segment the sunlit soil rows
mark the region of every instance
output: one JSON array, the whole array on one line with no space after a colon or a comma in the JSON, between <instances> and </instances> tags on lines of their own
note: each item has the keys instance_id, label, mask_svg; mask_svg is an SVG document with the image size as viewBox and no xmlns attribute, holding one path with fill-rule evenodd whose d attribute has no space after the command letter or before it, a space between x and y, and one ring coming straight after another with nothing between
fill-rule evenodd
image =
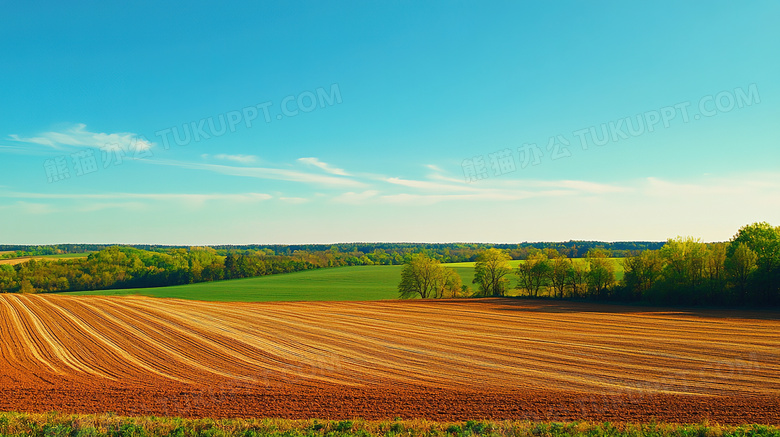
<instances>
[{"instance_id":1,"label":"sunlit soil rows","mask_svg":"<svg viewBox=\"0 0 780 437\"><path fill-rule=\"evenodd\" d=\"M256 416L344 418L422 417L436 419L498 418L624 420L660 420L780 423L780 316L776 313L660 310L602 305L498 299L435 301L220 303L134 297L87 297L0 295L0 411L106 412L193 416Z\"/></svg>"}]
</instances>

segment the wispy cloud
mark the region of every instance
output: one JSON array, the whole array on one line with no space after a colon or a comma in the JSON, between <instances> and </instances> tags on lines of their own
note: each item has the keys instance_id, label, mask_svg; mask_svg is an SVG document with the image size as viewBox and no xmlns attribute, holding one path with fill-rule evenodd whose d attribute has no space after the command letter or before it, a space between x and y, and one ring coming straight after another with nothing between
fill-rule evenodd
<instances>
[{"instance_id":1,"label":"wispy cloud","mask_svg":"<svg viewBox=\"0 0 780 437\"><path fill-rule=\"evenodd\" d=\"M470 193L448 194L443 193L433 194L405 193L383 195L376 198L382 203L405 204L417 205L422 204L430 204L455 201L460 202L485 202L508 201L517 201L534 198L547 198L567 196L574 196L576 193L566 190L540 190L536 191L518 190L485 190L480 192Z\"/></svg>"},{"instance_id":2,"label":"wispy cloud","mask_svg":"<svg viewBox=\"0 0 780 437\"><path fill-rule=\"evenodd\" d=\"M258 157L254 155L245 155L239 154L235 155L225 154L220 154L214 155L204 154L200 156L205 159L212 159L227 161L231 161L240 163L245 164L250 164L258 161Z\"/></svg>"},{"instance_id":3,"label":"wispy cloud","mask_svg":"<svg viewBox=\"0 0 780 437\"><path fill-rule=\"evenodd\" d=\"M641 191L646 195L667 198L678 197L693 198L701 196L717 197L722 196L746 196L759 195L763 193L774 195L780 190L780 174L754 174L749 176L733 177L720 177L704 176L695 180L683 181L674 181L651 177L646 178L640 186Z\"/></svg>"},{"instance_id":4,"label":"wispy cloud","mask_svg":"<svg viewBox=\"0 0 780 437\"><path fill-rule=\"evenodd\" d=\"M107 210L123 210L129 212L136 212L146 210L153 210L163 205L175 205L176 208L199 209L209 204L215 204L226 207L233 205L245 204L249 205L259 202L270 200L273 196L263 193L129 193L125 192L115 193L75 193L69 194L59 193L11 192L0 192L0 199L18 199L0 207L4 209L39 215L60 211L72 211L88 213Z\"/></svg>"},{"instance_id":5,"label":"wispy cloud","mask_svg":"<svg viewBox=\"0 0 780 437\"><path fill-rule=\"evenodd\" d=\"M32 215L36 215L49 214L57 212L56 208L44 203L33 202L19 201L14 205L8 205L7 208L20 209L25 213Z\"/></svg>"},{"instance_id":6,"label":"wispy cloud","mask_svg":"<svg viewBox=\"0 0 780 437\"><path fill-rule=\"evenodd\" d=\"M23 137L16 134L9 135L9 140L20 143L33 144L60 150L77 147L90 147L114 149L119 148L127 152L132 153L149 150L154 144L138 134L126 132L111 133L93 132L87 130L85 124L77 124L60 131L54 131L44 132L31 137Z\"/></svg>"},{"instance_id":7,"label":"wispy cloud","mask_svg":"<svg viewBox=\"0 0 780 437\"><path fill-rule=\"evenodd\" d=\"M299 197L279 197L279 201L280 200L287 203L298 204L306 203L310 200L305 198Z\"/></svg>"},{"instance_id":8,"label":"wispy cloud","mask_svg":"<svg viewBox=\"0 0 780 437\"><path fill-rule=\"evenodd\" d=\"M77 207L76 210L82 212L93 212L113 209L117 209L129 211L140 211L148 209L148 205L143 202L133 201L135 202L93 202Z\"/></svg>"},{"instance_id":9,"label":"wispy cloud","mask_svg":"<svg viewBox=\"0 0 780 437\"><path fill-rule=\"evenodd\" d=\"M387 183L417 190L423 193L390 195L381 197L395 201L411 199L418 200L426 199L438 201L451 200L518 200L533 197L555 197L564 195L617 193L631 191L629 187L585 181L569 180L554 180L550 181L536 180L517 180L497 181L482 184L466 183L461 180L457 180L438 174L432 175L433 180L420 180L404 179L395 177L385 179Z\"/></svg>"},{"instance_id":10,"label":"wispy cloud","mask_svg":"<svg viewBox=\"0 0 780 437\"><path fill-rule=\"evenodd\" d=\"M516 193L512 194L500 193L459 194L423 194L401 193L399 194L385 195L378 197L383 203L406 204L430 204L448 201L475 201L518 200L533 197L531 193Z\"/></svg>"},{"instance_id":11,"label":"wispy cloud","mask_svg":"<svg viewBox=\"0 0 780 437\"><path fill-rule=\"evenodd\" d=\"M379 193L379 191L373 190L367 190L359 193L353 192L349 192L343 193L333 198L334 201L339 203L356 204L360 204L364 202L369 199L376 197Z\"/></svg>"},{"instance_id":12,"label":"wispy cloud","mask_svg":"<svg viewBox=\"0 0 780 437\"><path fill-rule=\"evenodd\" d=\"M59 193L8 192L0 192L0 198L46 199L67 200L104 200L108 201L125 200L182 201L194 202L217 201L247 202L267 200L274 197L264 193L216 193L202 194L180 193L105 193L98 194L88 193L63 194Z\"/></svg>"},{"instance_id":13,"label":"wispy cloud","mask_svg":"<svg viewBox=\"0 0 780 437\"><path fill-rule=\"evenodd\" d=\"M177 161L161 160L148 161L148 163L173 166L184 168L210 171L227 175L263 179L288 181L306 183L335 187L362 187L367 185L365 183L349 178L309 173L299 171L266 167L240 167L217 164L208 164Z\"/></svg>"},{"instance_id":14,"label":"wispy cloud","mask_svg":"<svg viewBox=\"0 0 780 437\"><path fill-rule=\"evenodd\" d=\"M473 192L482 191L482 188L465 184L447 184L422 180L417 180L403 179L395 177L391 178L387 178L385 181L391 184L430 191L448 191Z\"/></svg>"},{"instance_id":15,"label":"wispy cloud","mask_svg":"<svg viewBox=\"0 0 780 437\"><path fill-rule=\"evenodd\" d=\"M634 190L634 187L623 184L609 184L578 180L513 180L501 183L495 186L505 188L518 188L529 189L533 188L554 189L568 190L584 194L594 194L615 193L628 192Z\"/></svg>"},{"instance_id":16,"label":"wispy cloud","mask_svg":"<svg viewBox=\"0 0 780 437\"><path fill-rule=\"evenodd\" d=\"M341 176L349 176L349 174L345 171L343 169L337 168L327 163L321 161L317 158L313 157L305 157L303 158L299 158L297 161L310 166L313 166L319 168L328 173Z\"/></svg>"}]
</instances>

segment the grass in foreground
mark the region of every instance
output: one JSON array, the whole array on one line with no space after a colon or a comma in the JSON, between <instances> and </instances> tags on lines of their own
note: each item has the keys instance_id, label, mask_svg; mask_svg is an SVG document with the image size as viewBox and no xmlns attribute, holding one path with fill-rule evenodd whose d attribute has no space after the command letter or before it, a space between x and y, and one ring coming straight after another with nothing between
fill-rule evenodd
<instances>
[{"instance_id":1,"label":"grass in foreground","mask_svg":"<svg viewBox=\"0 0 780 437\"><path fill-rule=\"evenodd\" d=\"M530 436L581 436L585 437L606 436L654 436L658 437L695 436L729 437L758 436L780 436L780 427L765 425L748 425L732 426L703 423L682 425L657 423L641 424L622 424L581 422L471 421L456 423L436 422L424 420L369 421L359 420L327 421L315 420L253 419L228 419L222 420L143 417L121 417L110 414L84 415L0 413L0 435L5 436L77 437L98 436L247 436L282 436L286 437L349 436L371 437L414 436L428 437L505 436L519 437Z\"/></svg>"}]
</instances>

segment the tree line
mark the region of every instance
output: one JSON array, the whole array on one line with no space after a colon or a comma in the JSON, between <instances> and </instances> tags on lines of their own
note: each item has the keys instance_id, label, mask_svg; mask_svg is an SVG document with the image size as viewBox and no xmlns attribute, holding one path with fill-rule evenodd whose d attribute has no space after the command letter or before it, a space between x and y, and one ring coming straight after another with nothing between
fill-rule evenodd
<instances>
[{"instance_id":1,"label":"tree line","mask_svg":"<svg viewBox=\"0 0 780 437\"><path fill-rule=\"evenodd\" d=\"M517 284L514 294L534 297L577 298L674 305L780 305L780 228L764 222L743 226L730 241L721 243L705 243L691 237L669 239L661 248L633 251L617 261L609 250L593 247L581 259L574 259L554 248L535 249L514 269L510 264L511 257L508 251L497 248L486 249L477 255L474 270L475 291L451 278L455 272L423 253L416 255L403 269L399 292L400 298L423 297L505 296L510 293L509 280L513 276ZM615 271L618 266L624 271L619 281ZM423 276L434 280L418 280Z\"/></svg>"},{"instance_id":2,"label":"tree line","mask_svg":"<svg viewBox=\"0 0 780 437\"><path fill-rule=\"evenodd\" d=\"M598 248L609 250L616 257L625 256L637 250L658 249L663 246L664 242L615 242L581 241L572 240L565 242L528 242L516 244L456 243L344 243L328 245L320 244L276 245L220 245L208 246L222 256L232 253L261 253L278 256L292 256L303 253L321 253L350 254L355 255L348 265L396 265L405 263L412 254L424 252L443 263L462 262L473 262L481 251L491 248L503 249L514 259L524 259L531 253L539 249L555 249L573 258L582 257L591 249ZM7 259L23 257L98 252L118 245L84 244L59 244L42 246L20 245L0 245L0 259ZM166 253L179 249L189 250L190 246L144 245L120 245L124 247L160 253Z\"/></svg>"},{"instance_id":3,"label":"tree line","mask_svg":"<svg viewBox=\"0 0 780 437\"><path fill-rule=\"evenodd\" d=\"M311 252L296 250L282 255L271 249L252 250L230 249L216 249L212 247L169 248L156 246L150 250L121 246L112 246L89 254L86 258L62 259L34 259L15 265L0 265L0 292L17 292L26 293L76 291L122 288L144 288L253 277L329 267L402 263L409 258L411 254L391 254L381 251L366 253L358 251L343 252L338 250ZM45 250L23 251L26 256L59 254L49 246Z\"/></svg>"},{"instance_id":4,"label":"tree line","mask_svg":"<svg viewBox=\"0 0 780 437\"><path fill-rule=\"evenodd\" d=\"M27 293L93 290L119 288L144 288L253 277L328 267L376 265L400 265L410 261L415 254L424 252L439 262L457 262L474 261L480 252L494 245L463 243L440 244L387 243L360 244L184 247L140 245L136 246L66 245L34 246L0 246L0 249L8 249L0 258L13 258L25 256L41 256L77 253L98 249L84 258L31 260L15 265L0 265L0 292L20 292ZM537 249L531 246L502 245L510 256L520 258ZM561 243L564 250L579 250L576 243ZM636 245L654 244L641 242Z\"/></svg>"},{"instance_id":5,"label":"tree line","mask_svg":"<svg viewBox=\"0 0 780 437\"><path fill-rule=\"evenodd\" d=\"M421 244L413 243L349 243L329 245L265 245L192 247L146 245L112 246L89 244L68 244L41 246L0 245L0 259L91 252L86 258L32 260L15 265L0 265L0 292L19 292L28 293L97 290L101 289L158 287L228 279L244 278L330 267L377 265L399 265L409 262L415 254L424 253L439 262L473 262L485 248L502 247L513 259L522 259L537 249L534 245L544 247L558 247L565 253L577 253L585 247L638 247L659 246L663 243L642 242L630 243L567 242L563 243L529 243L496 245L476 243Z\"/></svg>"}]
</instances>

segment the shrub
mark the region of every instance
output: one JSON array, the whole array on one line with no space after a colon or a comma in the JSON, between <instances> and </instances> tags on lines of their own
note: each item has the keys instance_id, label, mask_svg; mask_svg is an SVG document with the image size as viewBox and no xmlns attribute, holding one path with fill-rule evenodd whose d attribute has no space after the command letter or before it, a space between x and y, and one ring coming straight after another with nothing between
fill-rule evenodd
<instances>
[{"instance_id":1,"label":"shrub","mask_svg":"<svg viewBox=\"0 0 780 437\"><path fill-rule=\"evenodd\" d=\"M353 422L348 420L338 422L333 429L334 431L343 433L349 431L351 431L353 427Z\"/></svg>"}]
</instances>

